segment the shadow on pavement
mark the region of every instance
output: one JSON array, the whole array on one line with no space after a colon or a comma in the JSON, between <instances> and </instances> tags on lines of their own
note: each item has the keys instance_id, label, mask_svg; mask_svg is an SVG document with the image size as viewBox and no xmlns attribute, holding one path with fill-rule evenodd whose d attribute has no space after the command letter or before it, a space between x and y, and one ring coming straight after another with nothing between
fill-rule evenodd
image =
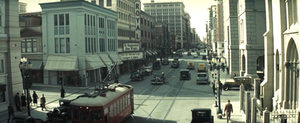
<instances>
[{"instance_id":1,"label":"shadow on pavement","mask_svg":"<svg viewBox=\"0 0 300 123\"><path fill-rule=\"evenodd\" d=\"M131 116L124 120L123 123L177 123L177 121L166 120L162 120L158 119L148 118L137 116L135 116L131 115Z\"/></svg>"}]
</instances>

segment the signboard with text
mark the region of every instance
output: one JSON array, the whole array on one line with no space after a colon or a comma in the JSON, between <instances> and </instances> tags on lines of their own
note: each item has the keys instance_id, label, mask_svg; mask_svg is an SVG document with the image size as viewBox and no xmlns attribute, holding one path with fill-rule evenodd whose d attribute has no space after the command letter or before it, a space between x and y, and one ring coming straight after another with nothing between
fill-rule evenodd
<instances>
[{"instance_id":1,"label":"signboard with text","mask_svg":"<svg viewBox=\"0 0 300 123\"><path fill-rule=\"evenodd\" d=\"M139 43L123 43L123 50L124 52L129 51L139 51L140 50L140 46Z\"/></svg>"},{"instance_id":2,"label":"signboard with text","mask_svg":"<svg viewBox=\"0 0 300 123\"><path fill-rule=\"evenodd\" d=\"M143 52L133 52L129 53L120 53L119 55L122 61L123 60L134 60L143 59Z\"/></svg>"},{"instance_id":3,"label":"signboard with text","mask_svg":"<svg viewBox=\"0 0 300 123\"><path fill-rule=\"evenodd\" d=\"M135 19L136 23L135 21L136 25L135 30L135 35L136 41L140 41L141 39L141 35L140 24L140 20L141 16L140 18L141 6L140 7L141 3L141 2L135 2L135 15L136 21Z\"/></svg>"}]
</instances>

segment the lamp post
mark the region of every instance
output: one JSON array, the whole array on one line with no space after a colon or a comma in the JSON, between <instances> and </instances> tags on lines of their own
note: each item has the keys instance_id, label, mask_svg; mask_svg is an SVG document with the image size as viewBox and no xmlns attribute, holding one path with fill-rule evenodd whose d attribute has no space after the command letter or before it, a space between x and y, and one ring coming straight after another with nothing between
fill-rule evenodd
<instances>
[{"instance_id":1,"label":"lamp post","mask_svg":"<svg viewBox=\"0 0 300 123\"><path fill-rule=\"evenodd\" d=\"M31 73L32 65L30 61L27 64L27 59L28 58L25 57L21 58L21 60L19 66L23 80L23 84L24 90L26 87L26 92L28 102L30 98L28 86L29 86L29 82L31 77ZM30 105L31 104L27 103L28 116L31 116L30 109ZM24 86L25 83L25 88Z\"/></svg>"},{"instance_id":2,"label":"lamp post","mask_svg":"<svg viewBox=\"0 0 300 123\"><path fill-rule=\"evenodd\" d=\"M217 114L219 119L223 118L222 117L221 102L220 103L221 99L220 96L221 98L220 94L221 96L221 89L223 88L221 88L220 73L220 65L219 63L217 67L218 71L218 81L217 79L218 83L218 109Z\"/></svg>"}]
</instances>

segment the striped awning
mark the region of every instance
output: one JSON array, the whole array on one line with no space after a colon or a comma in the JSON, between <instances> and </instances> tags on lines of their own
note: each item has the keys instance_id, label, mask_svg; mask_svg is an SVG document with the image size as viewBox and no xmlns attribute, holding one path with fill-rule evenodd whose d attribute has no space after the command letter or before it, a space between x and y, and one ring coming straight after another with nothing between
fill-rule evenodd
<instances>
[{"instance_id":1,"label":"striped awning","mask_svg":"<svg viewBox=\"0 0 300 123\"><path fill-rule=\"evenodd\" d=\"M146 55L150 55L151 57L152 53L149 51L151 50L146 50Z\"/></svg>"}]
</instances>

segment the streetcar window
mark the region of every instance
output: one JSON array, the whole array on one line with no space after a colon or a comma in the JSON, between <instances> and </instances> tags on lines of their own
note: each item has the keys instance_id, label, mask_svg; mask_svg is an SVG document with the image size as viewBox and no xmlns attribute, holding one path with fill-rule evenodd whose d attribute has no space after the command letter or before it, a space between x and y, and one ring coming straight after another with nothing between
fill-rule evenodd
<instances>
[{"instance_id":1,"label":"streetcar window","mask_svg":"<svg viewBox=\"0 0 300 123\"><path fill-rule=\"evenodd\" d=\"M73 112L72 113L73 119L78 119L79 118L78 111L77 109L73 109Z\"/></svg>"},{"instance_id":2,"label":"streetcar window","mask_svg":"<svg viewBox=\"0 0 300 123\"><path fill-rule=\"evenodd\" d=\"M82 110L81 115L81 120L88 121L89 119L89 114L88 110Z\"/></svg>"},{"instance_id":3,"label":"streetcar window","mask_svg":"<svg viewBox=\"0 0 300 123\"><path fill-rule=\"evenodd\" d=\"M118 115L117 114L117 103L115 101L114 106L114 116Z\"/></svg>"},{"instance_id":4,"label":"streetcar window","mask_svg":"<svg viewBox=\"0 0 300 123\"><path fill-rule=\"evenodd\" d=\"M113 117L113 105L114 104L110 105L109 109L110 113L110 117Z\"/></svg>"},{"instance_id":5,"label":"streetcar window","mask_svg":"<svg viewBox=\"0 0 300 123\"><path fill-rule=\"evenodd\" d=\"M104 110L104 114L107 114L108 112L108 108L107 106Z\"/></svg>"},{"instance_id":6,"label":"streetcar window","mask_svg":"<svg viewBox=\"0 0 300 123\"><path fill-rule=\"evenodd\" d=\"M128 93L127 100L127 106L130 105L130 95Z\"/></svg>"},{"instance_id":7,"label":"streetcar window","mask_svg":"<svg viewBox=\"0 0 300 123\"><path fill-rule=\"evenodd\" d=\"M91 113L91 117L93 121L96 121L102 119L103 116L101 110L92 110Z\"/></svg>"}]
</instances>

